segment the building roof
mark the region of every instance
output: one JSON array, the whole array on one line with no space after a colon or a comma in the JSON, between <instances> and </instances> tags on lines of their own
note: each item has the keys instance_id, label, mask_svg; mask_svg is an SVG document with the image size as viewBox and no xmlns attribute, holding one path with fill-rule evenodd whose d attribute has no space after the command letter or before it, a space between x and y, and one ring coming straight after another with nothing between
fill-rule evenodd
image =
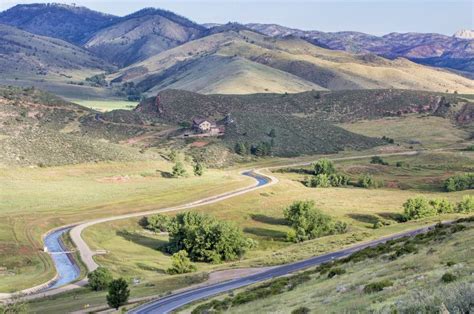
<instances>
[{"instance_id":1,"label":"building roof","mask_svg":"<svg viewBox=\"0 0 474 314\"><path fill-rule=\"evenodd\" d=\"M193 118L193 124L197 125L201 125L200 124L207 121L208 122L213 125L217 124L215 123L216 122L210 119L205 118L201 118L197 117L199 118Z\"/></svg>"}]
</instances>

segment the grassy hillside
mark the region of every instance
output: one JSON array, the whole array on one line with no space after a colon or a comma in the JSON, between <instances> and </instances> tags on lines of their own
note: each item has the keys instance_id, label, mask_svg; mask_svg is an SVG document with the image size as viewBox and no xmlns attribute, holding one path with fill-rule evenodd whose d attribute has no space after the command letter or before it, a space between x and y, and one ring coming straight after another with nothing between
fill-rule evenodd
<instances>
[{"instance_id":1,"label":"grassy hillside","mask_svg":"<svg viewBox=\"0 0 474 314\"><path fill-rule=\"evenodd\" d=\"M53 80L65 82L71 80L82 79L95 73L113 69L112 67L100 59L83 49L58 39L32 34L10 26L0 24L0 67L2 70L2 78L37 80Z\"/></svg>"},{"instance_id":2,"label":"grassy hillside","mask_svg":"<svg viewBox=\"0 0 474 314\"><path fill-rule=\"evenodd\" d=\"M356 55L344 52L329 50L315 46L301 39L291 38L280 39L272 38L246 30L227 30L198 39L166 51L123 69L108 78L115 82L132 81L142 87L142 91L155 91L170 85L170 81L179 86L180 79L187 78L181 87L191 91L211 93L244 93L240 85L247 85L238 75L222 86L218 85L212 86L218 82L217 77L213 75L214 67L200 66L195 65L215 61L210 56L245 58L246 63L237 64L245 73L249 63L256 63L252 70L258 72L266 70L269 76L276 69L291 74L319 87L332 90L393 88L438 91L463 91L467 93L474 93L474 84L472 80L447 72L419 65L403 59L390 60L371 55ZM277 85L258 84L252 91L265 92L279 92L287 86L287 91L291 91L291 83L280 79ZM214 78L204 88L199 76ZM310 86L301 86L299 91L310 90ZM168 79L168 83L160 87L160 83L166 82Z\"/></svg>"}]
</instances>

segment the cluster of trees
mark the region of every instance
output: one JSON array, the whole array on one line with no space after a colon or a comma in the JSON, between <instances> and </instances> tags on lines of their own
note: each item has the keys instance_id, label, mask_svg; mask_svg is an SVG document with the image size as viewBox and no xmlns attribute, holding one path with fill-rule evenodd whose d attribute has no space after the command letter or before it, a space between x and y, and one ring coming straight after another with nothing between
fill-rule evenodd
<instances>
[{"instance_id":1,"label":"cluster of trees","mask_svg":"<svg viewBox=\"0 0 474 314\"><path fill-rule=\"evenodd\" d=\"M104 74L98 74L91 77L87 77L85 80L93 86L98 87L104 87L108 85L108 84L105 78L106 78L106 75Z\"/></svg>"},{"instance_id":2,"label":"cluster of trees","mask_svg":"<svg viewBox=\"0 0 474 314\"><path fill-rule=\"evenodd\" d=\"M156 217L157 216L164 216L159 214L147 218L148 222L147 228L154 230L167 230L169 233L169 243L166 248L169 253L178 255L172 257L176 260L176 264L170 272L179 273L180 269L189 267L186 258L195 261L218 263L224 261L234 260L239 258L249 249L255 246L255 241L245 237L240 229L229 222L218 220L212 216L195 212L181 213L172 218ZM184 251L187 256L179 252Z\"/></svg>"},{"instance_id":3,"label":"cluster of trees","mask_svg":"<svg viewBox=\"0 0 474 314\"><path fill-rule=\"evenodd\" d=\"M389 163L385 161L379 156L373 156L371 159L370 163L372 164L389 165Z\"/></svg>"},{"instance_id":4,"label":"cluster of trees","mask_svg":"<svg viewBox=\"0 0 474 314\"><path fill-rule=\"evenodd\" d=\"M171 175L175 178L183 177L187 176L187 172L185 168L183 163L181 161L177 161L174 166L173 166ZM193 167L193 172L195 176L202 176L204 173L204 166L201 162L195 161Z\"/></svg>"},{"instance_id":5,"label":"cluster of trees","mask_svg":"<svg viewBox=\"0 0 474 314\"><path fill-rule=\"evenodd\" d=\"M273 143L273 139L269 142L263 141L255 145L255 144L249 145L251 144L239 142L235 144L234 151L236 153L243 156L246 155L252 155L260 157L267 156L271 155L272 151Z\"/></svg>"},{"instance_id":6,"label":"cluster of trees","mask_svg":"<svg viewBox=\"0 0 474 314\"><path fill-rule=\"evenodd\" d=\"M287 237L288 240L294 242L301 242L306 240L313 239L326 235L343 233L347 232L347 224L339 221L335 221L329 216L323 213L315 207L314 201L297 201L284 210L284 216L289 223L292 229L288 232Z\"/></svg>"},{"instance_id":7,"label":"cluster of trees","mask_svg":"<svg viewBox=\"0 0 474 314\"><path fill-rule=\"evenodd\" d=\"M140 90L135 86L134 82L126 82L124 83L123 83L120 89L120 93L127 97L127 100L132 101L138 101L142 100L143 96Z\"/></svg>"},{"instance_id":8,"label":"cluster of trees","mask_svg":"<svg viewBox=\"0 0 474 314\"><path fill-rule=\"evenodd\" d=\"M314 175L310 177L305 180L305 185L309 187L319 187L323 188L330 187L337 187L344 186L349 184L349 177L342 174L337 174L334 166L332 162L328 159L321 159L314 163L313 166Z\"/></svg>"},{"instance_id":9,"label":"cluster of trees","mask_svg":"<svg viewBox=\"0 0 474 314\"><path fill-rule=\"evenodd\" d=\"M450 192L466 190L470 189L474 189L474 173L464 173L466 174L461 174L453 176L444 181L444 187L445 191Z\"/></svg>"},{"instance_id":10,"label":"cluster of trees","mask_svg":"<svg viewBox=\"0 0 474 314\"><path fill-rule=\"evenodd\" d=\"M95 291L99 291L103 290L108 289L107 300L108 305L113 308L117 309L121 306L127 303L128 299L130 295L130 291L126 280L122 278L114 279L112 275L108 269L100 267L88 274L88 282L90 288Z\"/></svg>"},{"instance_id":11,"label":"cluster of trees","mask_svg":"<svg viewBox=\"0 0 474 314\"><path fill-rule=\"evenodd\" d=\"M404 211L404 216L405 220L410 220L423 218L437 215L447 213L451 213L455 212L460 213L467 213L474 212L474 197L467 195L461 201L456 204L454 204L445 199L435 199L429 200L422 196L420 196L408 199L403 205Z\"/></svg>"},{"instance_id":12,"label":"cluster of trees","mask_svg":"<svg viewBox=\"0 0 474 314\"><path fill-rule=\"evenodd\" d=\"M376 180L372 175L368 174L363 174L359 179L357 183L358 186L364 188L378 188L383 185L383 182L381 181Z\"/></svg>"},{"instance_id":13,"label":"cluster of trees","mask_svg":"<svg viewBox=\"0 0 474 314\"><path fill-rule=\"evenodd\" d=\"M383 136L382 139L383 140L388 143L391 144L395 143L394 142L394 139L386 136Z\"/></svg>"}]
</instances>

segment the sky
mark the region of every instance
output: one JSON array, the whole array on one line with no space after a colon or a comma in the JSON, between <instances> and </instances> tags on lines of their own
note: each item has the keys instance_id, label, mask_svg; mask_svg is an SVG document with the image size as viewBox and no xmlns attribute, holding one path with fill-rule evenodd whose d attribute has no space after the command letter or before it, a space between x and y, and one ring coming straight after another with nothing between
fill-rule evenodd
<instances>
[{"instance_id":1,"label":"sky","mask_svg":"<svg viewBox=\"0 0 474 314\"><path fill-rule=\"evenodd\" d=\"M393 32L409 32L438 33L450 35L461 29L474 29L474 0L447 0L441 1L421 0L293 0L193 0L98 0L44 1L0 0L0 10L4 10L17 4L57 2L85 6L95 10L121 16L131 13L145 7L153 7L167 9L184 16L198 23L223 23L230 22L250 23L254 22L279 24L284 26L308 30L335 31L359 31L376 35L381 35Z\"/></svg>"}]
</instances>

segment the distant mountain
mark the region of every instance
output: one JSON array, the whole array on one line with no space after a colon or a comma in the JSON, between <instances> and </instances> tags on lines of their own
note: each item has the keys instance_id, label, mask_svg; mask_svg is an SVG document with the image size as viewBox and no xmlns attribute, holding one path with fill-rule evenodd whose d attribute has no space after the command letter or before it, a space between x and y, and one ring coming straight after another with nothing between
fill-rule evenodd
<instances>
[{"instance_id":1,"label":"distant mountain","mask_svg":"<svg viewBox=\"0 0 474 314\"><path fill-rule=\"evenodd\" d=\"M107 60L116 64L123 66L139 61L202 36L206 30L206 28L171 12L163 10L148 8L119 19L114 24L99 31L84 44L86 48Z\"/></svg>"},{"instance_id":2,"label":"distant mountain","mask_svg":"<svg viewBox=\"0 0 474 314\"><path fill-rule=\"evenodd\" d=\"M7 10L0 13L0 23L10 25L32 33L61 39L76 44L81 44L87 40L94 32L114 22L118 17L94 11L87 8L78 6L53 3L54 4L31 4L17 5Z\"/></svg>"},{"instance_id":3,"label":"distant mountain","mask_svg":"<svg viewBox=\"0 0 474 314\"><path fill-rule=\"evenodd\" d=\"M466 29L465 30L461 30L455 33L453 36L457 38L466 39L474 39L474 30L470 30Z\"/></svg>"},{"instance_id":4,"label":"distant mountain","mask_svg":"<svg viewBox=\"0 0 474 314\"><path fill-rule=\"evenodd\" d=\"M83 80L83 76L114 69L109 65L82 48L73 45L62 40L33 34L7 25L0 24L0 67L2 75L2 79L11 78L43 79L68 80L74 79L78 74Z\"/></svg>"},{"instance_id":5,"label":"distant mountain","mask_svg":"<svg viewBox=\"0 0 474 314\"><path fill-rule=\"evenodd\" d=\"M149 94L155 94L161 90L173 88L203 93L216 93L239 94L264 92L291 93L309 90L333 90L389 88L440 91L474 92L474 81L445 71L422 66L404 59L388 60L372 54L356 55L350 53L325 49L316 46L296 37L274 38L246 30L231 30L216 33L184 44L156 55L119 71L107 77L114 83L134 82L137 88Z\"/></svg>"},{"instance_id":6,"label":"distant mountain","mask_svg":"<svg viewBox=\"0 0 474 314\"><path fill-rule=\"evenodd\" d=\"M252 29L273 37L297 36L319 46L336 50L342 50L355 53L372 53L381 56L393 59L399 57L403 57L422 64L437 66L455 70L470 76L474 76L474 40L429 33L407 33L403 34L399 33L391 33L381 37L357 32L340 32L328 33L317 31L306 31L289 28L274 24L247 24L248 27Z\"/></svg>"}]
</instances>

